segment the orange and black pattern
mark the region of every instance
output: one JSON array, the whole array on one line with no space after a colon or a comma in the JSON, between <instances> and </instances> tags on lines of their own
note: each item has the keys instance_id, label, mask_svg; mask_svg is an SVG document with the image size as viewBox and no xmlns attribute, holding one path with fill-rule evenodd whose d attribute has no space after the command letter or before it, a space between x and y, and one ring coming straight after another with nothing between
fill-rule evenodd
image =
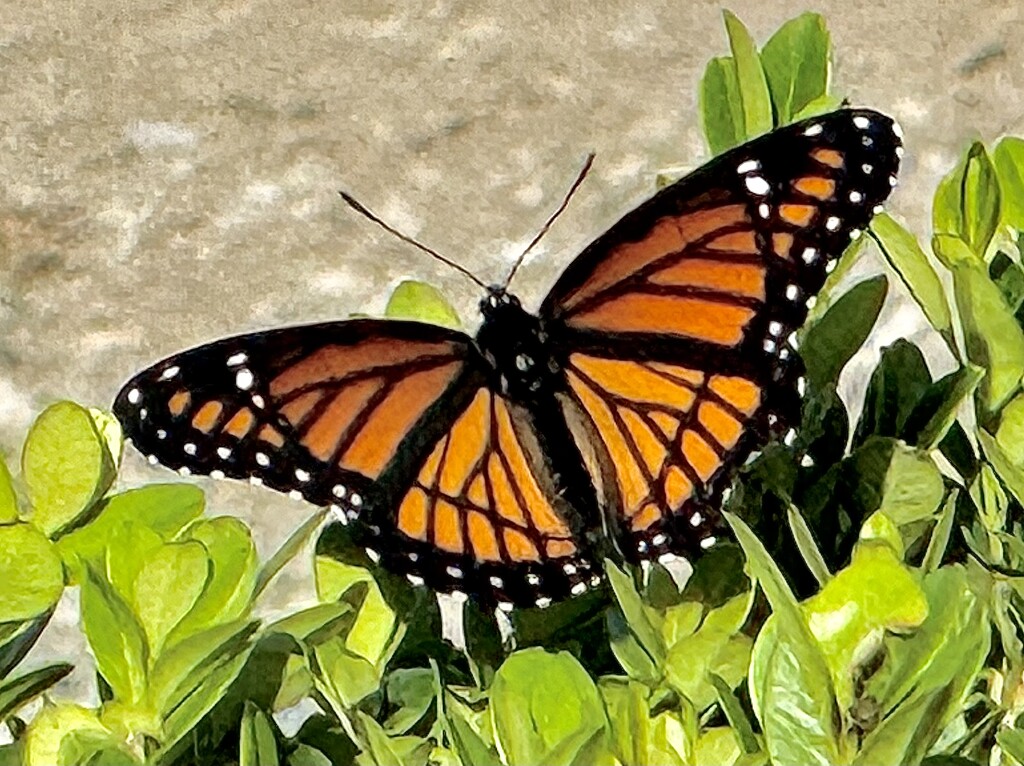
<instances>
[{"instance_id":1,"label":"orange and black pattern","mask_svg":"<svg viewBox=\"0 0 1024 766\"><path fill-rule=\"evenodd\" d=\"M601 561L609 554L633 561L700 555L723 533L719 508L737 468L773 437L793 443L804 383L794 335L839 256L868 224L894 186L902 150L894 121L874 111L845 109L774 131L726 153L662 191L624 217L569 265L534 315L503 288L492 288L481 303L483 322L476 337L415 322L356 320L264 332L218 341L166 359L134 377L120 392L113 409L134 444L154 462L185 472L252 480L334 510L374 561L420 585L467 594L492 607L539 606L582 594L601 582Z\"/></svg>"}]
</instances>

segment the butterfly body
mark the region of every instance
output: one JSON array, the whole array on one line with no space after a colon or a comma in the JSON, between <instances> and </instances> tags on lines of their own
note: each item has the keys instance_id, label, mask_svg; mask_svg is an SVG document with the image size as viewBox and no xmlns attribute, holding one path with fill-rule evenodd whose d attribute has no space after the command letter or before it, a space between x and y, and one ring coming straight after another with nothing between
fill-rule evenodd
<instances>
[{"instance_id":1,"label":"butterfly body","mask_svg":"<svg viewBox=\"0 0 1024 766\"><path fill-rule=\"evenodd\" d=\"M334 510L370 556L388 569L440 591L460 591L498 607L541 606L584 593L601 582L601 560L610 554L632 561L699 555L721 536L720 499L740 464L772 438L791 440L799 412L803 370L793 339L828 271L892 189L901 149L893 121L871 110L843 110L775 131L722 155L630 212L572 262L533 315L503 288L489 288L481 303L482 323L475 337L423 323L362 319L266 331L221 340L171 357L136 375L120 392L113 408L130 438L152 461L181 471L252 480Z\"/></svg>"}]
</instances>

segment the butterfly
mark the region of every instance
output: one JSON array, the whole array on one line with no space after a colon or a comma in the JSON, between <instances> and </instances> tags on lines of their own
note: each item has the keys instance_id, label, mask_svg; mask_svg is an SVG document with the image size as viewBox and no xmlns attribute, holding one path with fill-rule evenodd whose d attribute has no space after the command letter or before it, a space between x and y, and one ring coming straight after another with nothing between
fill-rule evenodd
<instances>
[{"instance_id":1,"label":"butterfly","mask_svg":"<svg viewBox=\"0 0 1024 766\"><path fill-rule=\"evenodd\" d=\"M116 398L114 411L134 445L151 460L182 472L243 479L331 508L376 563L440 592L461 592L505 611L576 597L601 584L603 558L611 554L632 562L702 554L723 533L719 504L738 467L773 438L792 442L804 384L794 336L839 256L869 222L894 187L902 150L898 128L890 118L867 109L844 109L775 130L721 155L634 209L584 250L562 274L534 314L503 286L486 288L477 336L413 321L358 319L268 330L212 342L165 359L131 378Z\"/></svg>"}]
</instances>

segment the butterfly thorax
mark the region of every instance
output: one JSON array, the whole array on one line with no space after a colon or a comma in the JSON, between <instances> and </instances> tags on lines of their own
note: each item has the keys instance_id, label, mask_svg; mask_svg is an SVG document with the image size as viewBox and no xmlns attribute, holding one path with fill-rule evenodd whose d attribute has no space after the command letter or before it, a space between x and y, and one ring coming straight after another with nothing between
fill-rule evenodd
<instances>
[{"instance_id":1,"label":"butterfly thorax","mask_svg":"<svg viewBox=\"0 0 1024 766\"><path fill-rule=\"evenodd\" d=\"M479 349L494 375L492 385L513 401L530 402L550 391L561 375L560 366L552 354L541 319L524 310L516 297L499 288L492 288L480 305L484 318L476 340Z\"/></svg>"}]
</instances>

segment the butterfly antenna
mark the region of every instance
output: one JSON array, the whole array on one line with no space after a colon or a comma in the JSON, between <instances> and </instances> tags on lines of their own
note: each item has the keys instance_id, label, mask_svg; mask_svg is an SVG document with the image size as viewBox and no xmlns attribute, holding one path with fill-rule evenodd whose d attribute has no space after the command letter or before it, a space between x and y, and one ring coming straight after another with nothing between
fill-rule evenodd
<instances>
[{"instance_id":1,"label":"butterfly antenna","mask_svg":"<svg viewBox=\"0 0 1024 766\"><path fill-rule=\"evenodd\" d=\"M487 285L475 275L464 267L414 239L388 224L350 195L343 191L338 192L345 202L358 213L362 215L399 239L415 247L441 262L461 273L482 288L487 289Z\"/></svg>"},{"instance_id":2,"label":"butterfly antenna","mask_svg":"<svg viewBox=\"0 0 1024 766\"><path fill-rule=\"evenodd\" d=\"M534 238L525 249L516 261L502 285L502 289L507 289L517 271L529 253L540 241L546 234L556 220L566 208L577 190L585 179L595 159L595 153L591 152L587 156L585 161L575 180L559 206L547 220Z\"/></svg>"}]
</instances>

